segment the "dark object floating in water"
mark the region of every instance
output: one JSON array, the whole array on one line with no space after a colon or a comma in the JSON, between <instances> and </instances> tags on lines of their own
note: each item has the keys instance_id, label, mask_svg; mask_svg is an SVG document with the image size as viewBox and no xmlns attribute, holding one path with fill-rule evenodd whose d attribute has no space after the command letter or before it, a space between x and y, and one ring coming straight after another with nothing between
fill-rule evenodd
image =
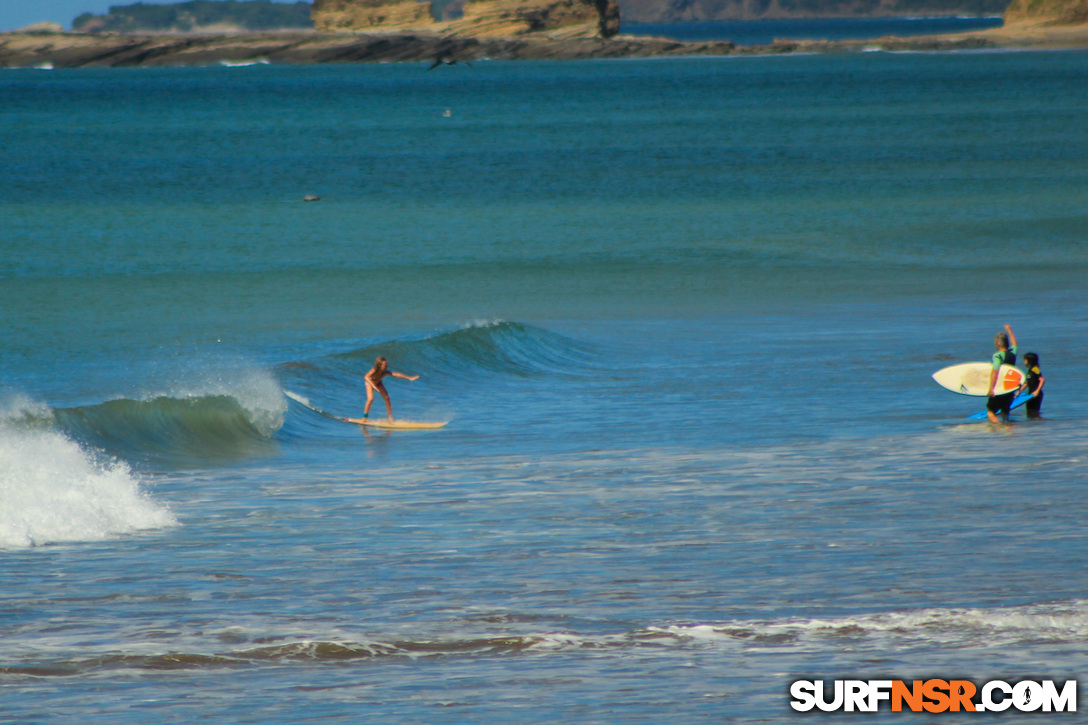
<instances>
[{"instance_id":1,"label":"dark object floating in water","mask_svg":"<svg viewBox=\"0 0 1088 725\"><path fill-rule=\"evenodd\" d=\"M470 62L466 60L460 61L455 58L448 57L444 54L439 54L428 70L432 70L435 68L443 65L450 66L456 65L460 63L467 66L471 66Z\"/></svg>"},{"instance_id":2,"label":"dark object floating in water","mask_svg":"<svg viewBox=\"0 0 1088 725\"><path fill-rule=\"evenodd\" d=\"M307 195L303 197L303 201L308 202L313 202L320 201L321 197L314 195Z\"/></svg>"}]
</instances>

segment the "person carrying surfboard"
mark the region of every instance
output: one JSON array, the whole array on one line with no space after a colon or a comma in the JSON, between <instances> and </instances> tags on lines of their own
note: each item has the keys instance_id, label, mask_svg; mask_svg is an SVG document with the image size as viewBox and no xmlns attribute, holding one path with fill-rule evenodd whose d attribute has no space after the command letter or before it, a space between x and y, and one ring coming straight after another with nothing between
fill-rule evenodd
<instances>
[{"instance_id":1,"label":"person carrying surfboard","mask_svg":"<svg viewBox=\"0 0 1088 725\"><path fill-rule=\"evenodd\" d=\"M365 375L367 398L362 419L366 420L373 402L375 390L381 395L385 403L390 424L394 421L390 398L382 381L384 377L390 376L411 381L417 380L419 375L411 376L389 370L386 358L378 356L372 369Z\"/></svg>"},{"instance_id":2,"label":"person carrying surfboard","mask_svg":"<svg viewBox=\"0 0 1088 725\"><path fill-rule=\"evenodd\" d=\"M987 402L987 418L991 423L1007 422L1012 403L1016 395L1016 390L1002 395L995 396L994 391L998 378L998 373L1002 364L1011 365L1016 365L1017 342L1010 325L1006 324L1003 332L996 333L994 340L996 351L993 355Z\"/></svg>"}]
</instances>

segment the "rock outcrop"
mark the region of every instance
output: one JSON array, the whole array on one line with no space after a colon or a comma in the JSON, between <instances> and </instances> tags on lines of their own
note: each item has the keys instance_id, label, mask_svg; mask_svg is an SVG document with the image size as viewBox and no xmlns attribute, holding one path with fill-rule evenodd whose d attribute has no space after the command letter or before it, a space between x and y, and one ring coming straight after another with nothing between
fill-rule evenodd
<instances>
[{"instance_id":1,"label":"rock outcrop","mask_svg":"<svg viewBox=\"0 0 1088 725\"><path fill-rule=\"evenodd\" d=\"M569 38L612 37L620 31L620 10L616 0L467 0L444 4L439 8L430 2L418 2L414 0L313 0L311 16L315 29L323 32L338 31L393 32L431 32L454 37L516 37L534 35L545 35L552 38ZM435 16L444 16L449 19L438 21Z\"/></svg>"},{"instance_id":2,"label":"rock outcrop","mask_svg":"<svg viewBox=\"0 0 1088 725\"><path fill-rule=\"evenodd\" d=\"M315 29L320 32L343 31L370 31L378 29L388 31L411 30L432 30L436 24L433 18L430 2L420 2L416 0L313 0L311 8L311 18Z\"/></svg>"},{"instance_id":3,"label":"rock outcrop","mask_svg":"<svg viewBox=\"0 0 1088 725\"><path fill-rule=\"evenodd\" d=\"M451 37L433 33L317 33L310 31L227 35L197 34L180 35L148 34L143 35L60 33L49 35L22 33L0 33L0 67L49 68L158 66L247 65L258 63L293 64L376 62L423 62L425 71L438 57L459 61L498 60L567 60L574 59L703 56L724 56L743 51L726 42L678 42L661 39L624 37L551 39L538 34L512 38L487 38Z\"/></svg>"},{"instance_id":4,"label":"rock outcrop","mask_svg":"<svg viewBox=\"0 0 1088 725\"><path fill-rule=\"evenodd\" d=\"M1088 0L1012 0L1004 15L1005 24L1031 24L1055 26L1071 26L1088 24Z\"/></svg>"},{"instance_id":5,"label":"rock outcrop","mask_svg":"<svg viewBox=\"0 0 1088 725\"><path fill-rule=\"evenodd\" d=\"M28 34L54 34L64 32L62 26L56 23L46 21L33 24L20 29L16 32Z\"/></svg>"},{"instance_id":6,"label":"rock outcrop","mask_svg":"<svg viewBox=\"0 0 1088 725\"><path fill-rule=\"evenodd\" d=\"M538 33L558 38L589 37L611 37L619 32L620 18L619 6L614 0L470 0L463 7L463 18L446 23L443 32L459 36L476 37L513 37Z\"/></svg>"},{"instance_id":7,"label":"rock outcrop","mask_svg":"<svg viewBox=\"0 0 1088 725\"><path fill-rule=\"evenodd\" d=\"M553 38L540 33L511 37L460 37L431 33L317 33L313 31L222 35L202 34L170 35L166 34L0 33L0 68L40 68L227 65L381 62L420 62L423 73L436 66L436 58L453 65L453 61L506 60L560 60L602 58L631 58L861 52L879 48L891 51L946 51L990 48L1057 49L1088 49L1088 23L1071 26L1007 26L987 31L959 35L836 41L780 41L769 45L736 47L728 42L677 42L664 39L626 36L610 38Z\"/></svg>"}]
</instances>

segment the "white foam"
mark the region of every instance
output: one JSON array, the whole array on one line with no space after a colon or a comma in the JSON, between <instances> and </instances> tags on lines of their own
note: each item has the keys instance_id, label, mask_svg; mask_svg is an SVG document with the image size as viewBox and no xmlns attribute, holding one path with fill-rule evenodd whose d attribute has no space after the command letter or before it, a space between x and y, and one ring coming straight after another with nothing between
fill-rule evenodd
<instances>
[{"instance_id":1,"label":"white foam","mask_svg":"<svg viewBox=\"0 0 1088 725\"><path fill-rule=\"evenodd\" d=\"M512 323L510 321L502 318L490 318L492 319L477 318L464 323L461 328L465 330L470 329L485 329L507 325Z\"/></svg>"},{"instance_id":2,"label":"white foam","mask_svg":"<svg viewBox=\"0 0 1088 725\"><path fill-rule=\"evenodd\" d=\"M41 421L52 418L52 410L44 403L33 400L22 394L6 392L0 399L0 425L23 422L27 423L37 420Z\"/></svg>"},{"instance_id":3,"label":"white foam","mask_svg":"<svg viewBox=\"0 0 1088 725\"><path fill-rule=\"evenodd\" d=\"M225 67L249 67L257 65L269 65L270 61L262 58L262 59L249 60L245 61L235 61L221 60L220 64Z\"/></svg>"},{"instance_id":4,"label":"white foam","mask_svg":"<svg viewBox=\"0 0 1088 725\"><path fill-rule=\"evenodd\" d=\"M21 548L50 543L100 540L121 534L176 525L176 520L167 508L153 501L142 492L134 474L123 464L97 462L74 442L54 431L26 429L11 424L14 416L6 415L7 423L0 419L0 548Z\"/></svg>"},{"instance_id":5,"label":"white foam","mask_svg":"<svg viewBox=\"0 0 1088 725\"><path fill-rule=\"evenodd\" d=\"M898 612L877 613L829 618L770 621L736 621L724 623L650 627L649 632L685 640L712 642L735 639L786 638L800 642L847 634L886 646L889 639L900 640L899 647L907 640L924 640L929 643L940 642L962 646L973 644L997 645L1044 639L1067 641L1082 641L1088 638L1088 600L1065 601L995 609L972 608L955 609L937 608Z\"/></svg>"}]
</instances>

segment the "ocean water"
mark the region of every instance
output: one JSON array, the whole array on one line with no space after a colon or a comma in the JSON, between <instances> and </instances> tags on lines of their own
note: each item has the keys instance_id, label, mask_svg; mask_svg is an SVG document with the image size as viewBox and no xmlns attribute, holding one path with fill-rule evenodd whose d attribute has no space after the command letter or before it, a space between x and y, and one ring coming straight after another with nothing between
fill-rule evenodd
<instances>
[{"instance_id":1,"label":"ocean water","mask_svg":"<svg viewBox=\"0 0 1088 725\"><path fill-rule=\"evenodd\" d=\"M624 23L622 32L629 35L663 37L683 41L709 41L714 40L733 41L737 46L767 45L779 40L865 40L888 36L905 37L969 32L1001 27L1003 20L1000 16L929 16L907 17L824 18L715 22L704 21L671 23Z\"/></svg>"},{"instance_id":2,"label":"ocean water","mask_svg":"<svg viewBox=\"0 0 1088 725\"><path fill-rule=\"evenodd\" d=\"M1083 402L1088 396L1088 54L1018 52L477 64L426 71L426 64L2 71L0 92L0 721L45 723L336 722L534 723L791 722L790 681L845 678L1083 679L1088 663L1088 449ZM1037 351L1047 380L1043 419L1000 425L964 421L982 403L938 388L929 375L948 364L989 358L994 333L1009 323L1025 351ZM387 381L397 418L449 421L438 431L368 431L319 416L284 395L289 390L340 416L361 413L364 375L378 354L419 381ZM926 722L921 716L883 712L875 720Z\"/></svg>"}]
</instances>

